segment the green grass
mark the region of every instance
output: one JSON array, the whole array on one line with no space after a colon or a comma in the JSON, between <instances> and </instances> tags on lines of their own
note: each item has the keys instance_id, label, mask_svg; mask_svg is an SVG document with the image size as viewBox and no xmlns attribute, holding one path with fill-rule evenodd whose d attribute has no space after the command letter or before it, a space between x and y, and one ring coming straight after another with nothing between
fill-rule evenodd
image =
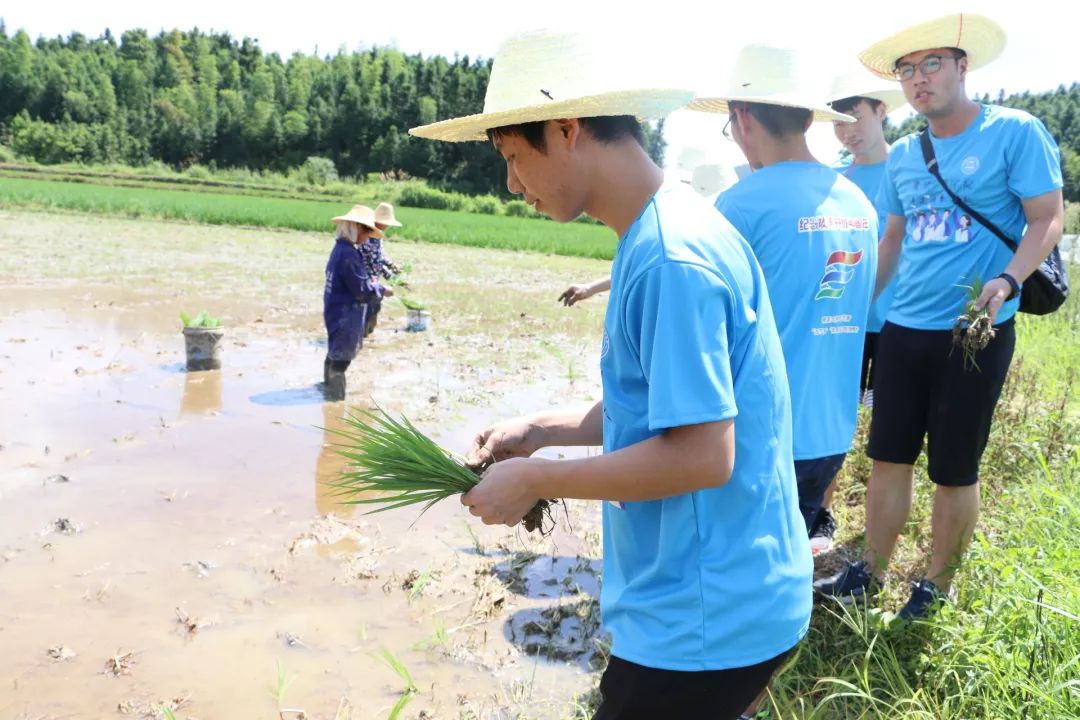
<instances>
[{"instance_id":1,"label":"green grass","mask_svg":"<svg viewBox=\"0 0 1080 720\"><path fill-rule=\"evenodd\" d=\"M1059 312L1045 317L1019 316L1017 354L995 416L994 428L981 467L983 507L973 542L955 582L957 597L933 622L903 628L888 619L909 595L908 581L920 578L930 551L931 486L925 475L925 458L916 467L916 496L912 516L901 538L884 594L869 610L845 610L836 606L817 606L809 633L789 666L777 676L761 716L778 720L963 719L1063 720L1080 717L1080 528L1080 418L1072 369L1080 363L1077 333L1080 300L1073 296ZM845 466L833 507L841 519L840 543L852 554L860 552L868 462L862 454L866 416L861 418L860 439Z\"/></svg>"},{"instance_id":2,"label":"green grass","mask_svg":"<svg viewBox=\"0 0 1080 720\"><path fill-rule=\"evenodd\" d=\"M0 175L0 206L70 210L117 216L158 218L212 224L281 228L328 233L333 229L330 218L346 210L346 203L230 194L216 192L138 187L122 187L85 183L5 177ZM584 223L557 224L546 220L400 207L397 214L405 226L394 231L393 238L478 247L507 249L611 260L616 244L615 234L602 226Z\"/></svg>"}]
</instances>

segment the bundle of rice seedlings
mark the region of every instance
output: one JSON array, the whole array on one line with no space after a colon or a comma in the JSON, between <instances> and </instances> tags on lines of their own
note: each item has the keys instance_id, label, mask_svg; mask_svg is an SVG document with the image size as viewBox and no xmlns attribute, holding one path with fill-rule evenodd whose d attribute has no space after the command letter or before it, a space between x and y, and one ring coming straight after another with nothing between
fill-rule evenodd
<instances>
[{"instance_id":1,"label":"bundle of rice seedlings","mask_svg":"<svg viewBox=\"0 0 1080 720\"><path fill-rule=\"evenodd\" d=\"M380 512L423 503L421 515L437 502L455 495L464 494L476 486L485 467L473 469L467 466L462 457L442 448L420 431L406 418L395 419L378 406L373 410L346 413L344 429L331 431L345 440L335 448L349 463L337 480L331 483L346 504L382 504L368 513ZM548 534L553 526L549 501L541 499L522 520L526 530ZM371 493L378 493L377 497L367 497Z\"/></svg>"},{"instance_id":2,"label":"bundle of rice seedlings","mask_svg":"<svg viewBox=\"0 0 1080 720\"><path fill-rule=\"evenodd\" d=\"M985 284L978 275L970 286L962 286L967 292L968 297L964 312L956 318L952 331L953 348L959 347L963 355L965 369L978 368L975 358L978 352L984 349L997 334L991 323L990 314L988 308L976 309L976 304Z\"/></svg>"}]
</instances>

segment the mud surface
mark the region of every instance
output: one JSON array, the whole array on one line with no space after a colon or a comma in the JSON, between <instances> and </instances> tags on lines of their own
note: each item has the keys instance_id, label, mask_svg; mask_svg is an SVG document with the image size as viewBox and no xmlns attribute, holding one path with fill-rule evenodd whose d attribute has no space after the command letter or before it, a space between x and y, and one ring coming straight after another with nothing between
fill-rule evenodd
<instances>
[{"instance_id":1,"label":"mud surface","mask_svg":"<svg viewBox=\"0 0 1080 720\"><path fill-rule=\"evenodd\" d=\"M322 274L331 236L13 212L0 209L0 699L0 718L164 717L163 706L180 718L267 718L295 708L311 719L388 717L408 686L388 658L400 661L416 686L400 718L573 717L576 698L593 684L599 563L598 505L572 505L554 536L539 542L515 530L483 527L454 502L443 503L419 519L411 509L368 516L336 503L324 484L342 469L330 434L347 406L378 404L406 415L445 446L463 452L474 432L498 418L600 396L597 357L604 298L568 310L554 301L567 284L604 275L604 262L389 242L389 257L412 266L406 293L432 307L431 331L404 333L405 309L388 299L374 334L351 369L346 403L325 403L317 387L326 346L321 324ZM187 374L178 314L206 309L226 326L222 370Z\"/></svg>"}]
</instances>

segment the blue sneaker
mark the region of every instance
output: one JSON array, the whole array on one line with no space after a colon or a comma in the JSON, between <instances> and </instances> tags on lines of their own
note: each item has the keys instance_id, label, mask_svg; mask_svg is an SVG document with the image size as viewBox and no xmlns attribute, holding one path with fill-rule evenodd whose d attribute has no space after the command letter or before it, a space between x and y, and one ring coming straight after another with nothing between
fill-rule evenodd
<instances>
[{"instance_id":1,"label":"blue sneaker","mask_svg":"<svg viewBox=\"0 0 1080 720\"><path fill-rule=\"evenodd\" d=\"M931 581L925 578L914 584L910 599L897 615L898 619L907 622L927 619L941 607L948 599L948 594L942 590Z\"/></svg>"},{"instance_id":2,"label":"blue sneaker","mask_svg":"<svg viewBox=\"0 0 1080 720\"><path fill-rule=\"evenodd\" d=\"M850 563L834 576L816 581L813 586L815 594L820 598L832 598L844 605L850 605L856 602L862 601L876 594L881 588L881 584L868 569L867 562L859 561L855 563Z\"/></svg>"}]
</instances>

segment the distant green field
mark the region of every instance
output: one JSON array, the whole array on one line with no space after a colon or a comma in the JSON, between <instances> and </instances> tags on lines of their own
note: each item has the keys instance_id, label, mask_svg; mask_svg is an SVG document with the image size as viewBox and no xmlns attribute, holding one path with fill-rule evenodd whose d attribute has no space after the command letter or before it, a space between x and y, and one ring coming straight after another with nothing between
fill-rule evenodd
<instances>
[{"instance_id":1,"label":"distant green field","mask_svg":"<svg viewBox=\"0 0 1080 720\"><path fill-rule=\"evenodd\" d=\"M282 228L328 233L333 230L329 219L348 210L348 203L224 194L220 192L113 186L88 183L0 177L0 206L71 210L129 217L150 217L216 224ZM405 226L393 232L395 237L429 242L527 251L602 259L612 259L617 238L610 230L598 225L582 223L558 224L544 220L402 207L396 213Z\"/></svg>"}]
</instances>

